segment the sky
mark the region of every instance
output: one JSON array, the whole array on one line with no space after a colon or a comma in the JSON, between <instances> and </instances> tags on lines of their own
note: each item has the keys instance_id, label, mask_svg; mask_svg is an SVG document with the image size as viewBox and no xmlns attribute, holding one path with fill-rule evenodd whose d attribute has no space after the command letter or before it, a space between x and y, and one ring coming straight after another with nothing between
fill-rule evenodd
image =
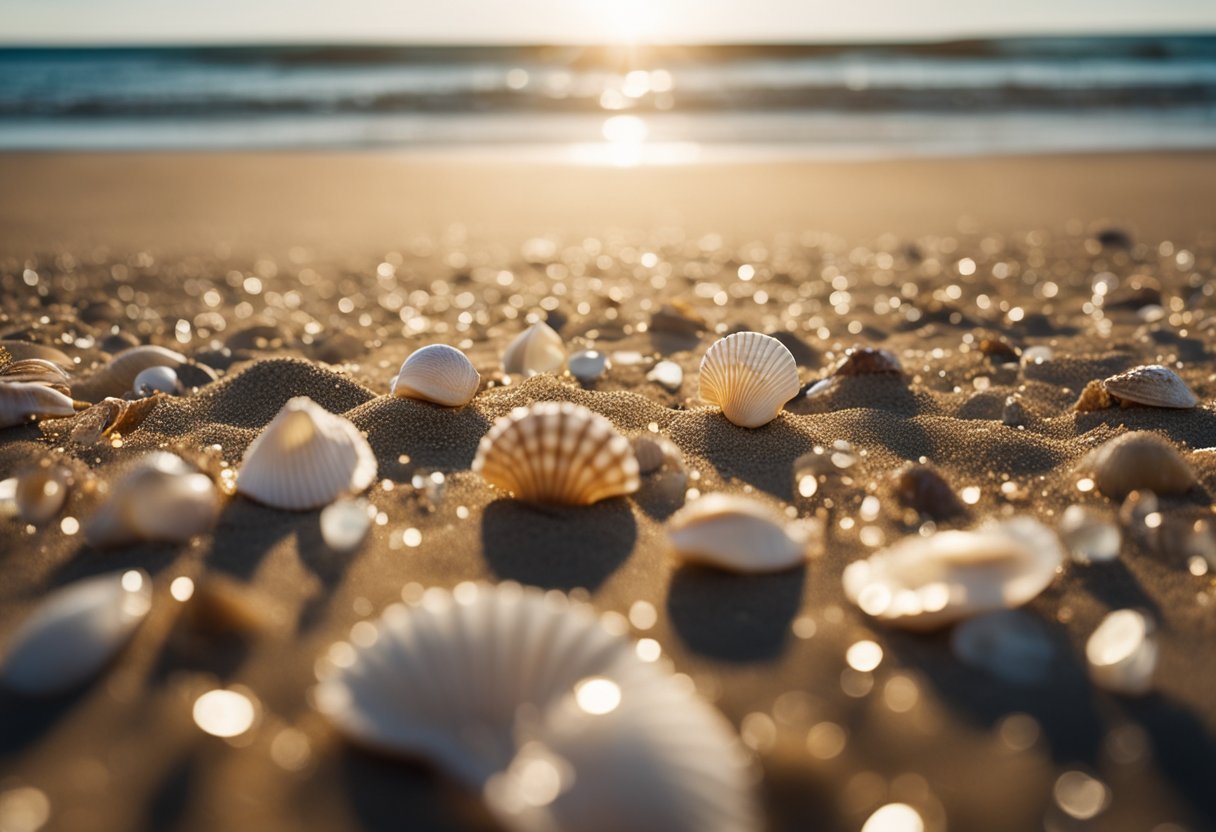
<instances>
[{"instance_id":1,"label":"sky","mask_svg":"<svg viewBox=\"0 0 1216 832\"><path fill-rule=\"evenodd\" d=\"M0 43L213 43L269 42L542 43L667 42L671 43L797 41L914 40L1019 34L1072 34L1216 31L1216 0L189 0L0 0Z\"/></svg>"}]
</instances>

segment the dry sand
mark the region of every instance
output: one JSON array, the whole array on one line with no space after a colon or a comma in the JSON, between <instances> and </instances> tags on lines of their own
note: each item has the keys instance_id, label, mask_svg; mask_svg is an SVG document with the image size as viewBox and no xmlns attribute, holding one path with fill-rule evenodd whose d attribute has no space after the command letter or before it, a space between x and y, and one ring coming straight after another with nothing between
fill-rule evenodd
<instances>
[{"instance_id":1,"label":"dry sand","mask_svg":"<svg viewBox=\"0 0 1216 832\"><path fill-rule=\"evenodd\" d=\"M1202 829L1216 825L1215 595L1211 577L1192 575L1178 541L1196 518L1210 516L1216 461L1192 454L1203 489L1164 501L1157 537L1134 537L1112 564L1073 565L1027 609L1045 624L1058 654L1049 685L1020 689L958 663L944 635L907 635L872 623L842 598L841 570L866 552L861 527L892 542L918 527L895 503L889 473L905 461L928 457L956 488L982 489L961 527L991 515L1030 514L1053 526L1066 506L1083 502L1113 516L1118 506L1076 489L1076 464L1090 448L1126 429L1157 430L1188 450L1216 446L1216 372L1211 351L1213 227L1216 156L1194 155L733 166L636 171L503 166L383 155L275 156L40 156L0 158L6 196L0 211L1 337L53 344L81 360L81 376L107 352L133 342L170 344L221 373L221 381L160 405L118 448L56 442L56 423L0 432L0 479L37 456L69 458L80 479L109 478L140 450L168 447L196 457L205 447L231 464L289 397L306 394L367 432L381 469L369 498L387 517L354 556L326 550L315 513L284 513L232 498L213 533L186 545L93 550L52 523L38 530L5 521L0 559L0 639L13 630L47 589L88 574L140 566L156 576L154 617L106 676L76 694L44 703L0 697L0 787L33 784L51 799L53 829L486 829L475 803L428 771L346 748L308 706L314 661L354 623L399 597L403 586L509 579L585 594L599 610L626 613L641 599L660 611L651 636L761 751L771 829L857 829L878 805L897 800L920 806L933 830L1085 829L1054 805L1053 781L1078 768L1108 784L1112 802L1089 829ZM675 505L654 489L585 509L534 509L504 499L468 470L479 440L495 417L538 400L573 400L605 415L627 434L655 429L679 445L699 491L745 490L829 519L826 545L804 570L750 578L675 565L661 529ZM878 345L899 355L905 375L847 379L823 400L795 400L773 424L748 432L695 402L697 362L716 334L681 336L638 331L663 300L684 301L718 333L747 328L778 334L795 352L804 382L822 378L847 346ZM197 644L174 630L169 581L211 571L249 581L271 601L277 624L257 639ZM1161 658L1153 694L1135 701L1104 694L1085 681L1083 643L1109 609L1145 607L1160 624ZM595 385L543 376L501 387L498 360L505 342L542 311L569 342L627 354ZM453 410L385 396L391 375L410 350L436 340L465 348L488 384L469 407ZM1174 363L1204 403L1198 410L1114 409L1078 415L1068 409L1086 382L1144 362ZM189 718L194 697L218 685L245 685L263 706L258 727L232 744L202 735ZM1162 285L1164 317L1149 321L1133 307L1093 312L1092 277L1150 275ZM794 494L791 464L803 452L847 441L856 460L809 499ZM1000 364L977 350L978 338L994 332L1021 348L1049 344L1056 358L1041 365ZM885 658L873 674L848 670L844 650L866 637L882 645ZM685 382L675 394L644 378L656 353L682 365ZM848 743L830 760L808 753L807 734L821 738L842 726ZM1130 250L1096 246L1090 234L1113 221L1133 235ZM432 505L410 482L435 470L447 475L443 497ZM63 513L87 518L98 498L78 487ZM1018 396L1027 416L1019 428L1001 423L1006 397ZM882 501L877 520L857 519L867 493ZM417 548L402 543L406 528L422 532Z\"/></svg>"}]
</instances>

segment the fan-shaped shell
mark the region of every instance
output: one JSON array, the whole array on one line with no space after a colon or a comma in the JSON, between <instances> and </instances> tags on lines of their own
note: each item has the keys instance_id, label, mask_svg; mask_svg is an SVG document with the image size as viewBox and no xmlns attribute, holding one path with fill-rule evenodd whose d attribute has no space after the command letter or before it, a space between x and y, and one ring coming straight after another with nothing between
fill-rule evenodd
<instances>
[{"instance_id":1,"label":"fan-shaped shell","mask_svg":"<svg viewBox=\"0 0 1216 832\"><path fill-rule=\"evenodd\" d=\"M727 420L742 427L759 427L775 419L785 404L798 393L800 386L796 362L789 349L776 339L756 332L741 332L723 338L711 346L703 358L700 367L700 399L720 406Z\"/></svg>"},{"instance_id":2,"label":"fan-shaped shell","mask_svg":"<svg viewBox=\"0 0 1216 832\"><path fill-rule=\"evenodd\" d=\"M297 397L288 401L276 416L246 450L237 478L237 492L270 506L290 510L307 510L323 507L343 495L361 492L369 486L377 475L378 465L371 447L355 426L343 417L330 413L307 397Z\"/></svg>"},{"instance_id":3,"label":"fan-shaped shell","mask_svg":"<svg viewBox=\"0 0 1216 832\"><path fill-rule=\"evenodd\" d=\"M1146 365L1137 367L1104 380L1103 385L1108 392L1123 402L1164 408L1187 409L1195 407L1198 403L1198 399L1186 384L1172 369L1159 365Z\"/></svg>"},{"instance_id":4,"label":"fan-shaped shell","mask_svg":"<svg viewBox=\"0 0 1216 832\"><path fill-rule=\"evenodd\" d=\"M1121 499L1134 490L1148 490L1160 495L1182 494L1189 490L1196 482L1195 473L1170 442L1154 433L1143 431L1136 431L1123 434L1108 441L1090 454L1083 466L1092 470L1095 483L1102 494L1115 499Z\"/></svg>"},{"instance_id":5,"label":"fan-shaped shell","mask_svg":"<svg viewBox=\"0 0 1216 832\"><path fill-rule=\"evenodd\" d=\"M151 584L149 576L143 570L105 574L76 582L51 593L17 631L11 641L0 672L0 682L10 689L33 695L53 694L74 687L100 671L127 642L145 617L151 605Z\"/></svg>"},{"instance_id":6,"label":"fan-shaped shell","mask_svg":"<svg viewBox=\"0 0 1216 832\"><path fill-rule=\"evenodd\" d=\"M33 418L72 416L75 411L72 399L62 393L43 384L32 382L0 382L0 428L10 427L23 424Z\"/></svg>"},{"instance_id":7,"label":"fan-shaped shell","mask_svg":"<svg viewBox=\"0 0 1216 832\"><path fill-rule=\"evenodd\" d=\"M678 554L685 560L740 572L769 572L795 567L805 560L808 533L805 529L789 526L780 512L757 500L721 493L712 493L695 500L672 516L667 523L668 539Z\"/></svg>"},{"instance_id":8,"label":"fan-shaped shell","mask_svg":"<svg viewBox=\"0 0 1216 832\"><path fill-rule=\"evenodd\" d=\"M606 631L588 608L573 605L563 596L508 583L493 587L463 583L452 592L429 590L418 607L390 606L376 625L376 636L354 650L354 660L323 674L314 699L318 707L347 737L381 750L428 760L473 789L484 789L490 808L514 829L542 829L540 817L520 809L549 809L561 829L753 830L749 766L725 720L657 665L641 661L627 641ZM546 800L537 800L521 768L541 764L572 773ZM607 825L593 813L613 802L640 804L632 810L617 805L617 819L652 812L672 825ZM627 759L639 763L653 782L613 770Z\"/></svg>"},{"instance_id":9,"label":"fan-shaped shell","mask_svg":"<svg viewBox=\"0 0 1216 832\"><path fill-rule=\"evenodd\" d=\"M106 397L120 397L133 388L136 377L143 371L158 366L177 368L188 362L186 356L163 347L152 345L143 345L124 350L116 355L108 362L88 376L73 385L73 393L78 399L94 402Z\"/></svg>"},{"instance_id":10,"label":"fan-shaped shell","mask_svg":"<svg viewBox=\"0 0 1216 832\"><path fill-rule=\"evenodd\" d=\"M561 370L566 360L565 348L561 336L543 321L533 325L518 335L508 346L503 357L503 370L509 374L521 374L527 376L543 373L555 373Z\"/></svg>"},{"instance_id":11,"label":"fan-shaped shell","mask_svg":"<svg viewBox=\"0 0 1216 832\"><path fill-rule=\"evenodd\" d=\"M986 611L1020 606L1032 599L1050 584L1063 561L1062 547L1053 532L1031 518L1019 517L970 531L942 531L927 537L909 537L865 559L850 564L843 573L844 594L870 616L910 629L928 630Z\"/></svg>"},{"instance_id":12,"label":"fan-shaped shell","mask_svg":"<svg viewBox=\"0 0 1216 832\"><path fill-rule=\"evenodd\" d=\"M155 451L146 455L112 485L109 499L85 525L86 538L95 546L116 546L142 541L177 543L212 529L220 508L219 492L211 479L172 453Z\"/></svg>"},{"instance_id":13,"label":"fan-shaped shell","mask_svg":"<svg viewBox=\"0 0 1216 832\"><path fill-rule=\"evenodd\" d=\"M604 499L634 493L639 487L638 464L628 440L620 434L606 418L574 404L546 402L513 411L511 415L499 420L482 440L471 468L490 483L524 501L572 505L590 505Z\"/></svg>"},{"instance_id":14,"label":"fan-shaped shell","mask_svg":"<svg viewBox=\"0 0 1216 832\"><path fill-rule=\"evenodd\" d=\"M479 388L481 377L469 359L459 349L443 344L432 344L416 350L406 359L392 383L390 392L395 396L419 399L450 407L463 406L471 400Z\"/></svg>"}]
</instances>

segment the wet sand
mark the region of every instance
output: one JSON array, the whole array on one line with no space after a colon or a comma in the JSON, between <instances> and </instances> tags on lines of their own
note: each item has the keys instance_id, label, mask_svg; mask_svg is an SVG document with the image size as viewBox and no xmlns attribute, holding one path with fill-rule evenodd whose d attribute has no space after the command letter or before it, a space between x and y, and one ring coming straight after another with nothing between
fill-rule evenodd
<instances>
[{"instance_id":1,"label":"wet sand","mask_svg":"<svg viewBox=\"0 0 1216 832\"><path fill-rule=\"evenodd\" d=\"M78 693L38 703L3 694L0 788L31 784L51 799L51 828L488 829L475 802L429 771L348 748L307 704L316 659L353 624L400 597L403 586L509 579L575 593L602 611L625 613L640 599L658 609L657 624L644 631L754 745L764 769L763 800L772 829L857 829L877 806L899 800L919 807L930 829L1087 828L1058 808L1052 786L1064 771L1085 770L1109 786L1111 802L1088 829L1203 829L1216 823L1211 779L1216 727L1213 579L1193 573L1181 542L1195 520L1210 516L1216 461L1194 450L1216 446L1212 333L1216 156L1200 154L830 163L796 162L617 171L386 154L0 156L1 338L51 343L78 359L80 377L110 352L135 342L168 344L215 370L221 380L161 405L118 446L73 446L56 423L0 431L0 479L43 455L66 459L80 481L109 480L140 451L164 447L237 464L245 447L290 396L307 395L366 430L381 470L368 498L386 517L354 556L329 552L314 513L280 513L234 497L213 532L186 545L94 550L53 522L38 530L1 520L0 640L10 634L47 589L86 575L140 566L155 575L153 616L112 669ZM1091 448L1129 428L1162 432L1188 454L1202 487L1162 502L1160 529L1131 531L1118 561L1070 565L1028 608L1056 648L1049 684L1020 688L958 662L946 634L910 635L870 621L842 597L840 572L876 545L916 533L920 521L898 507L889 476L903 462L928 457L956 489L980 489L960 528L994 515L1029 514L1054 527L1069 504L1089 504L1113 519L1119 506L1076 487L1078 462ZM827 541L802 570L748 578L677 565L661 529L676 505L653 489L586 509L538 510L504 499L468 470L479 440L495 417L538 400L573 400L607 416L628 435L655 429L679 445L697 490L749 492L828 521ZM715 337L742 328L777 334L793 350L804 383L824 377L848 346L879 346L899 355L904 375L848 379L824 398L795 400L773 424L747 432L696 402L696 366ZM201 642L183 637L167 587L174 577L213 571L247 581L272 603L276 623L255 639ZM1084 642L1108 610L1143 607L1158 621L1161 653L1153 694L1133 700L1099 691L1085 679ZM572 348L589 343L618 357L594 385L545 376L501 386L500 353L530 315L546 317ZM470 406L454 411L386 396L389 380L409 351L436 340L463 348L487 382ZM1202 405L1186 412L1133 407L1078 414L1069 409L1085 383L1142 363L1176 363ZM207 688L243 685L262 706L257 727L231 743L201 734L189 717L193 700ZM1161 315L1128 305L1094 310L1093 278L1149 275L1161 285ZM794 492L793 460L816 447L843 451L848 462L807 499ZM700 335L645 331L653 311L669 300L685 302L706 324ZM1052 360L1005 363L980 353L979 338L996 333L1020 349L1051 346ZM883 662L871 673L848 668L845 649L863 638L883 646ZM685 379L674 393L645 378L657 355L679 363ZM73 490L63 514L86 519L99 502L84 486ZM446 476L442 498L430 500L410 483L437 470ZM1126 230L1131 246L1100 246L1092 235L1110 226ZM1002 422L1011 395L1025 410L1020 426ZM877 518L860 517L868 495L880 498Z\"/></svg>"}]
</instances>

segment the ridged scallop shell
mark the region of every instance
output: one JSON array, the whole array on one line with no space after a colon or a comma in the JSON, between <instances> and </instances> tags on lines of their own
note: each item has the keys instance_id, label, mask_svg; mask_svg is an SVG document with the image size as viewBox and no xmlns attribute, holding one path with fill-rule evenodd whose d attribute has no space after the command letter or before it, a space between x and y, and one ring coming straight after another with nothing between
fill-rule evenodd
<instances>
[{"instance_id":1,"label":"ridged scallop shell","mask_svg":"<svg viewBox=\"0 0 1216 832\"><path fill-rule=\"evenodd\" d=\"M285 510L307 510L323 507L341 496L361 492L371 484L378 472L377 460L368 442L351 422L343 417L330 413L307 397L290 399L246 450L237 478L237 492L267 505Z\"/></svg>"},{"instance_id":2,"label":"ridged scallop shell","mask_svg":"<svg viewBox=\"0 0 1216 832\"><path fill-rule=\"evenodd\" d=\"M543 373L555 373L561 370L566 360L566 351L560 335L544 322L538 322L522 332L512 340L504 352L503 361L504 373L528 376Z\"/></svg>"},{"instance_id":3,"label":"ridged scallop shell","mask_svg":"<svg viewBox=\"0 0 1216 832\"><path fill-rule=\"evenodd\" d=\"M0 683L13 690L29 695L46 695L61 692L80 684L100 671L129 640L146 616L151 604L151 584L149 576L143 571L109 573L79 581L54 591L47 596L13 636L0 669Z\"/></svg>"},{"instance_id":4,"label":"ridged scallop shell","mask_svg":"<svg viewBox=\"0 0 1216 832\"><path fill-rule=\"evenodd\" d=\"M713 344L706 353L700 365L700 398L719 406L727 419L738 426L751 428L760 427L776 418L785 404L798 393L800 386L796 362L790 351L777 339L755 332L741 332L726 337Z\"/></svg>"},{"instance_id":5,"label":"ridged scallop shell","mask_svg":"<svg viewBox=\"0 0 1216 832\"><path fill-rule=\"evenodd\" d=\"M930 630L983 612L1018 607L1035 597L1050 584L1063 561L1062 548L1054 533L1034 519L1020 516L971 531L940 531L928 537L912 536L849 566L843 572L844 594L868 614L883 621L913 630Z\"/></svg>"},{"instance_id":6,"label":"ridged scallop shell","mask_svg":"<svg viewBox=\"0 0 1216 832\"><path fill-rule=\"evenodd\" d=\"M1137 367L1104 380L1103 385L1107 391L1121 401L1162 408L1187 409L1195 407L1198 403L1198 399L1185 383L1172 369L1159 365L1146 365Z\"/></svg>"},{"instance_id":7,"label":"ridged scallop shell","mask_svg":"<svg viewBox=\"0 0 1216 832\"><path fill-rule=\"evenodd\" d=\"M38 525L45 523L59 513L66 499L72 474L65 466L42 464L26 471L18 477L14 500L18 515L23 522Z\"/></svg>"},{"instance_id":8,"label":"ridged scallop shell","mask_svg":"<svg viewBox=\"0 0 1216 832\"><path fill-rule=\"evenodd\" d=\"M95 402L107 397L120 397L132 388L137 376L147 368L161 366L175 368L184 365L188 359L178 352L154 345L142 345L125 350L114 356L111 360L88 376L73 385L73 393L79 400Z\"/></svg>"},{"instance_id":9,"label":"ridged scallop shell","mask_svg":"<svg viewBox=\"0 0 1216 832\"><path fill-rule=\"evenodd\" d=\"M902 373L902 367L896 355L888 350L871 347L855 348L847 350L834 369L834 375L844 377L866 375L897 375Z\"/></svg>"},{"instance_id":10,"label":"ridged scallop shell","mask_svg":"<svg viewBox=\"0 0 1216 832\"><path fill-rule=\"evenodd\" d=\"M1091 452L1083 466L1092 471L1095 484L1101 493L1114 499L1122 499L1133 490L1148 490L1160 495L1183 494L1197 482L1194 472L1171 443L1153 432L1135 431L1117 436Z\"/></svg>"},{"instance_id":11,"label":"ridged scallop shell","mask_svg":"<svg viewBox=\"0 0 1216 832\"><path fill-rule=\"evenodd\" d=\"M313 701L341 732L361 744L413 758L424 758L472 789L483 790L491 810L513 829L648 830L711 832L754 829L749 763L723 718L656 664L640 661L629 642L608 632L588 608L572 605L564 596L507 583L493 587L465 583L452 592L430 589L417 607L390 606L376 624L376 636L354 649L354 659L323 673ZM525 767L552 765L554 774L568 773L543 801L529 785ZM633 824L613 825L611 821L635 817L660 819ZM638 763L632 771L611 771L628 759ZM621 814L597 818L602 809Z\"/></svg>"},{"instance_id":12,"label":"ridged scallop shell","mask_svg":"<svg viewBox=\"0 0 1216 832\"><path fill-rule=\"evenodd\" d=\"M85 525L85 536L91 544L99 546L118 546L142 541L173 543L184 542L213 528L220 509L219 492L211 479L175 455L164 451L153 451L143 457L112 485L109 498Z\"/></svg>"},{"instance_id":13,"label":"ridged scallop shell","mask_svg":"<svg viewBox=\"0 0 1216 832\"><path fill-rule=\"evenodd\" d=\"M43 384L31 382L0 382L0 429L24 424L34 418L57 417L74 415L75 410L72 399L62 393Z\"/></svg>"},{"instance_id":14,"label":"ridged scallop shell","mask_svg":"<svg viewBox=\"0 0 1216 832\"><path fill-rule=\"evenodd\" d=\"M471 401L479 388L481 377L465 354L456 348L442 344L432 344L414 351L405 361L391 384L390 392L393 396L419 399L450 407L460 407Z\"/></svg>"},{"instance_id":15,"label":"ridged scallop shell","mask_svg":"<svg viewBox=\"0 0 1216 832\"><path fill-rule=\"evenodd\" d=\"M1090 678L1099 686L1113 692L1129 695L1143 695L1151 689L1158 656L1158 649L1151 620L1138 610L1125 609L1112 612L1105 617L1087 641L1086 654Z\"/></svg>"},{"instance_id":16,"label":"ridged scallop shell","mask_svg":"<svg viewBox=\"0 0 1216 832\"><path fill-rule=\"evenodd\" d=\"M723 493L713 493L701 497L678 511L667 522L667 536L674 549L684 560L739 572L770 572L794 567L805 561L808 538L808 529L791 526L780 512L757 500Z\"/></svg>"},{"instance_id":17,"label":"ridged scallop shell","mask_svg":"<svg viewBox=\"0 0 1216 832\"><path fill-rule=\"evenodd\" d=\"M524 501L570 505L590 505L604 499L634 493L639 487L638 464L628 440L617 432L609 420L583 407L567 403L546 402L514 410L510 416L500 419L480 443L472 468L491 484Z\"/></svg>"}]
</instances>

